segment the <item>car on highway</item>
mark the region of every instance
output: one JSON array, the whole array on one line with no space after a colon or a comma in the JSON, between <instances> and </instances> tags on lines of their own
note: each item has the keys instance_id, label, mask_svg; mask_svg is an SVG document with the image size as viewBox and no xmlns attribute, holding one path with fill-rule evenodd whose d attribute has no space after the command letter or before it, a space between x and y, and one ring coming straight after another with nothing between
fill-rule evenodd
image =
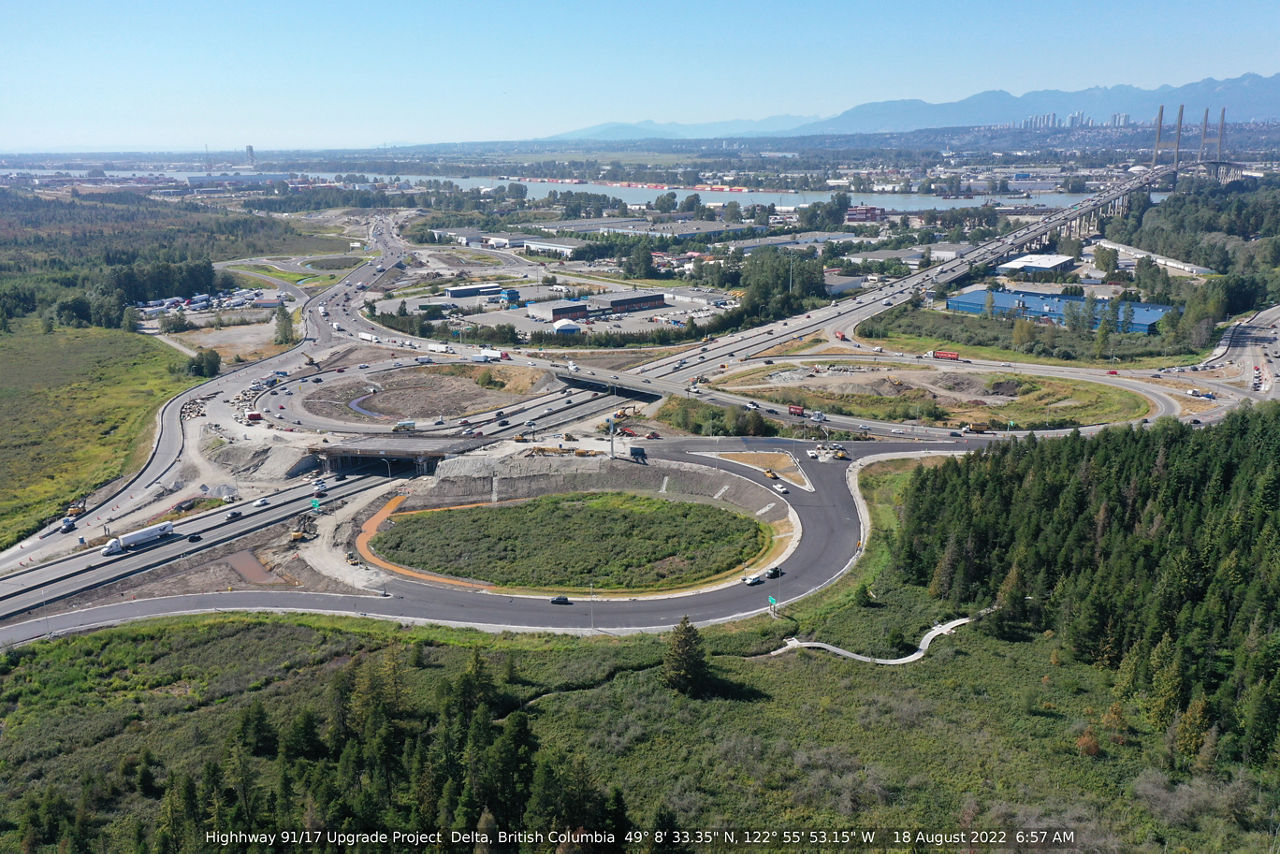
<instances>
[{"instance_id":1,"label":"car on highway","mask_svg":"<svg viewBox=\"0 0 1280 854\"><path fill-rule=\"evenodd\" d=\"M278 391L274 390L272 390L268 393L273 396L278 395Z\"/></svg>"},{"instance_id":2,"label":"car on highway","mask_svg":"<svg viewBox=\"0 0 1280 854\"><path fill-rule=\"evenodd\" d=\"M334 371L337 373L343 373L345 372L345 368L338 368Z\"/></svg>"},{"instance_id":3,"label":"car on highway","mask_svg":"<svg viewBox=\"0 0 1280 854\"><path fill-rule=\"evenodd\" d=\"M230 521L242 517L242 512L238 510L231 510L226 513L226 519Z\"/></svg>"},{"instance_id":4,"label":"car on highway","mask_svg":"<svg viewBox=\"0 0 1280 854\"><path fill-rule=\"evenodd\" d=\"M759 574L746 576L741 579L743 583L749 586L753 586L762 583L763 580Z\"/></svg>"},{"instance_id":5,"label":"car on highway","mask_svg":"<svg viewBox=\"0 0 1280 854\"><path fill-rule=\"evenodd\" d=\"M187 541L193 543L202 541L202 535L198 534L192 534L187 537Z\"/></svg>"},{"instance_id":6,"label":"car on highway","mask_svg":"<svg viewBox=\"0 0 1280 854\"><path fill-rule=\"evenodd\" d=\"M291 396L295 393L291 390L287 390L283 393L287 396Z\"/></svg>"},{"instance_id":7,"label":"car on highway","mask_svg":"<svg viewBox=\"0 0 1280 854\"><path fill-rule=\"evenodd\" d=\"M611 375L611 377L610 378L614 380L618 380L620 376L616 375Z\"/></svg>"},{"instance_id":8,"label":"car on highway","mask_svg":"<svg viewBox=\"0 0 1280 854\"><path fill-rule=\"evenodd\" d=\"M567 596L560 595L551 598L550 601L552 604L561 605L567 605L572 604Z\"/></svg>"},{"instance_id":9,"label":"car on highway","mask_svg":"<svg viewBox=\"0 0 1280 854\"><path fill-rule=\"evenodd\" d=\"M360 363L357 367L360 369L368 369L370 366L366 363Z\"/></svg>"},{"instance_id":10,"label":"car on highway","mask_svg":"<svg viewBox=\"0 0 1280 854\"><path fill-rule=\"evenodd\" d=\"M322 378L318 377L313 377L310 382L316 383L320 383L322 382Z\"/></svg>"},{"instance_id":11,"label":"car on highway","mask_svg":"<svg viewBox=\"0 0 1280 854\"><path fill-rule=\"evenodd\" d=\"M780 483L775 483L772 488L780 494L788 494L789 491L786 486Z\"/></svg>"},{"instance_id":12,"label":"car on highway","mask_svg":"<svg viewBox=\"0 0 1280 854\"><path fill-rule=\"evenodd\" d=\"M904 434L905 430L898 428L894 428L889 431L893 434Z\"/></svg>"},{"instance_id":13,"label":"car on highway","mask_svg":"<svg viewBox=\"0 0 1280 854\"><path fill-rule=\"evenodd\" d=\"M344 481L347 479L347 475L341 473L334 476L334 481Z\"/></svg>"},{"instance_id":14,"label":"car on highway","mask_svg":"<svg viewBox=\"0 0 1280 854\"><path fill-rule=\"evenodd\" d=\"M253 506L260 507L266 506L270 503L266 497L262 497L253 502Z\"/></svg>"}]
</instances>

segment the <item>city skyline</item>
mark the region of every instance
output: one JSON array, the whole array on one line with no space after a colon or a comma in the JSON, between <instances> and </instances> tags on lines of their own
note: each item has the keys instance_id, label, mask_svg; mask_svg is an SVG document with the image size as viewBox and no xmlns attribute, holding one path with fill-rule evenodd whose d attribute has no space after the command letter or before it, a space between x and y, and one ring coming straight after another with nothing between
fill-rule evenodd
<instances>
[{"instance_id":1,"label":"city skyline","mask_svg":"<svg viewBox=\"0 0 1280 854\"><path fill-rule=\"evenodd\" d=\"M0 63L0 152L229 150L253 143L258 150L354 148L451 142L536 139L603 123L756 120L779 114L827 118L860 104L911 97L937 104L1000 88L1016 95L1043 89L1073 90L1124 84L1147 88L1279 71L1271 34L1280 29L1280 7L1251 0L1231 1L1206 18L1184 1L1162 5L1159 14L1095 2L1009 7L988 0L963 6L922 1L886 8L815 1L780 23L774 7L761 2L700 4L689 9L667 1L605 15L595 6L567 2L533 12L506 1L463 7L391 2L374 19L334 4L222 4L215 8L180 9L153 3L131 8L129 15L70 0L46 6L13 8L6 14L13 38ZM1187 47L1230 44L1230 51L1187 51Z\"/></svg>"}]
</instances>

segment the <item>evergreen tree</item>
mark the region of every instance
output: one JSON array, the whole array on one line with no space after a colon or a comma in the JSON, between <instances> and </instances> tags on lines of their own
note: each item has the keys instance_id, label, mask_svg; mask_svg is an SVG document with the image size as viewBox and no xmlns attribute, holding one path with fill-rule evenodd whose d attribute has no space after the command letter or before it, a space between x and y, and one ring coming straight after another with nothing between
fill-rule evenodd
<instances>
[{"instance_id":1,"label":"evergreen tree","mask_svg":"<svg viewBox=\"0 0 1280 854\"><path fill-rule=\"evenodd\" d=\"M669 639L663 663L663 682L669 687L686 694L694 694L703 689L709 677L709 668L701 637L686 615L674 629Z\"/></svg>"}]
</instances>

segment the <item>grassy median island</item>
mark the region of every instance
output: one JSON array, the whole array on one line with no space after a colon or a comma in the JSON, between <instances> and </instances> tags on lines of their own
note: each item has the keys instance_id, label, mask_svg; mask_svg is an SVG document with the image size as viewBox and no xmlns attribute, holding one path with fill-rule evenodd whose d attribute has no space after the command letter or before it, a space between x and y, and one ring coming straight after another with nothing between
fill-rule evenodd
<instances>
[{"instance_id":1,"label":"grassy median island","mask_svg":"<svg viewBox=\"0 0 1280 854\"><path fill-rule=\"evenodd\" d=\"M142 464L157 409L172 396L196 380L169 369L186 361L181 354L145 336L100 328L64 328L42 335L38 320L11 321L13 334L0 335L0 484L0 548L6 548L49 518L60 514L72 500Z\"/></svg>"},{"instance_id":2,"label":"grassy median island","mask_svg":"<svg viewBox=\"0 0 1280 854\"><path fill-rule=\"evenodd\" d=\"M395 527L376 536L371 543L376 552L404 566L507 586L610 590L668 589L683 586L730 571L759 554L768 542L767 530L755 520L707 504L670 501L626 492L548 495L513 505L426 512L397 517Z\"/></svg>"}]
</instances>

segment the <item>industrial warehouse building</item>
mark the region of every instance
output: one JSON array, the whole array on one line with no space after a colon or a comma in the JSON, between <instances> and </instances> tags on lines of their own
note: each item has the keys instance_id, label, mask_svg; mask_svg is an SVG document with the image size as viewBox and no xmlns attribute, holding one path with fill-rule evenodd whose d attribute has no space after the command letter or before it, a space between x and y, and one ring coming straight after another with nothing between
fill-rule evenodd
<instances>
[{"instance_id":1,"label":"industrial warehouse building","mask_svg":"<svg viewBox=\"0 0 1280 854\"><path fill-rule=\"evenodd\" d=\"M662 308L666 306L663 292L646 292L642 291L621 294L609 293L589 296L588 304L592 313L619 314L645 310Z\"/></svg>"},{"instance_id":2,"label":"industrial warehouse building","mask_svg":"<svg viewBox=\"0 0 1280 854\"><path fill-rule=\"evenodd\" d=\"M563 319L579 319L586 318L590 312L588 303L584 301L564 300L547 301L527 305L528 316L550 322L554 322Z\"/></svg>"},{"instance_id":3,"label":"industrial warehouse building","mask_svg":"<svg viewBox=\"0 0 1280 854\"><path fill-rule=\"evenodd\" d=\"M1001 274L1044 272L1051 272L1064 270L1074 265L1074 256L1051 254L1032 254L1023 256L1000 265L997 269Z\"/></svg>"},{"instance_id":4,"label":"industrial warehouse building","mask_svg":"<svg viewBox=\"0 0 1280 854\"><path fill-rule=\"evenodd\" d=\"M555 254L567 258L571 256L576 249L586 245L586 241L575 238L542 238L526 237L523 245L526 253Z\"/></svg>"},{"instance_id":5,"label":"industrial warehouse building","mask_svg":"<svg viewBox=\"0 0 1280 854\"><path fill-rule=\"evenodd\" d=\"M450 298L462 298L480 296L489 296L502 294L505 290L503 286L494 284L478 284L470 285L449 287L445 288L445 295Z\"/></svg>"},{"instance_id":6,"label":"industrial warehouse building","mask_svg":"<svg viewBox=\"0 0 1280 854\"><path fill-rule=\"evenodd\" d=\"M994 316L1020 317L1041 322L1064 323L1066 305L1073 303L1083 308L1086 298L1073 296L1054 296L1022 291L988 291L980 289L948 298L946 304L948 310L976 314L986 313L988 296L992 299L991 311ZM1132 320L1126 325L1124 315L1124 303L1121 303L1118 324L1120 331L1152 334L1158 331L1157 325L1164 315L1176 310L1173 306L1142 303L1129 303L1132 307ZM1098 326L1109 304L1108 300L1098 299L1092 327Z\"/></svg>"}]
</instances>

